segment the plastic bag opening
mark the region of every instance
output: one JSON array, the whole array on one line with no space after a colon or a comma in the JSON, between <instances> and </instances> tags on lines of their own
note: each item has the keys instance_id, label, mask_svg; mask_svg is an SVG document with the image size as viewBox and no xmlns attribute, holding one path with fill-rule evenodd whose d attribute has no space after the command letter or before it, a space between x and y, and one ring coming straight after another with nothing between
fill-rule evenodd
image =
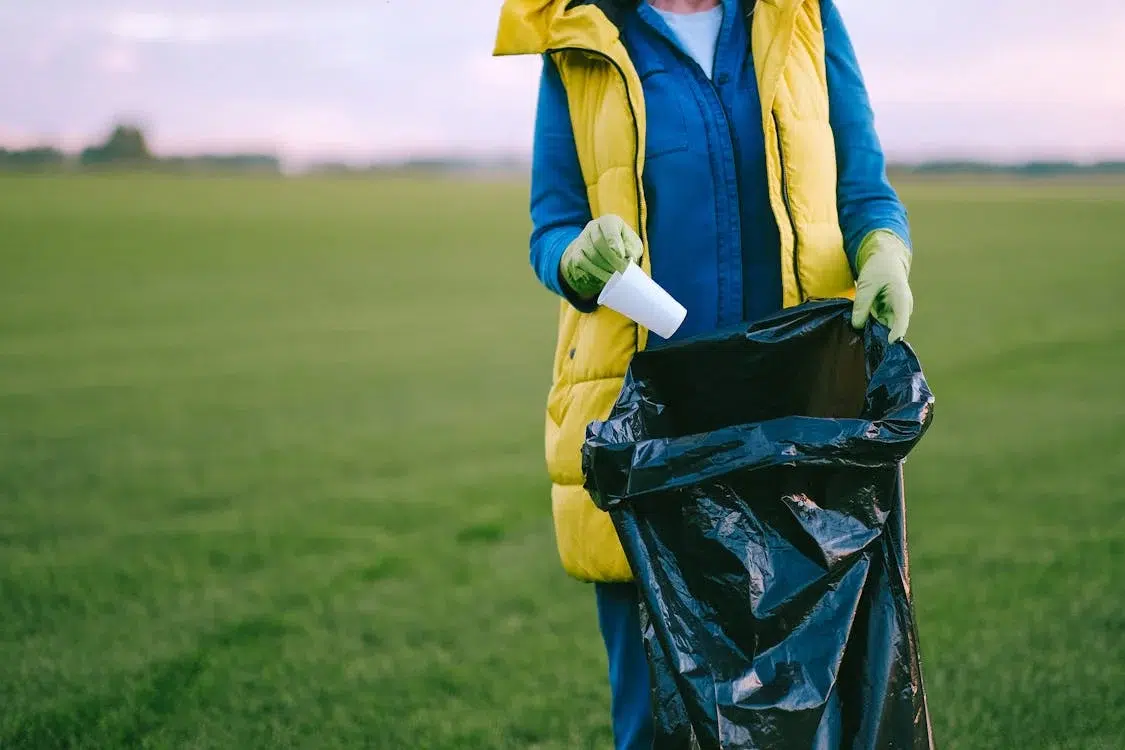
<instances>
[{"instance_id":1,"label":"plastic bag opening","mask_svg":"<svg viewBox=\"0 0 1125 750\"><path fill-rule=\"evenodd\" d=\"M831 315L819 325L799 324L809 312L804 308L793 323L806 329L799 335L778 336L774 326L763 323L750 328L668 346L636 358L631 372L637 383L648 383L650 399L663 403L662 419L652 422L647 436L654 438L709 432L726 427L792 416L827 418L860 418L868 384L863 333L853 330L846 316ZM675 398L662 398L662 393L675 394Z\"/></svg>"}]
</instances>

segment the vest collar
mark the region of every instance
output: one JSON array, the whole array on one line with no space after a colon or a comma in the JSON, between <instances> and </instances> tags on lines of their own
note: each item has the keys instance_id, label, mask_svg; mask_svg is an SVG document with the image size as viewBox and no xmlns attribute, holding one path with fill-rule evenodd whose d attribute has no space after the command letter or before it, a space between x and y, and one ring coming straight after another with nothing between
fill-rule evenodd
<instances>
[{"instance_id":1,"label":"vest collar","mask_svg":"<svg viewBox=\"0 0 1125 750\"><path fill-rule=\"evenodd\" d=\"M606 53L619 41L619 26L625 15L640 0L505 0L502 7L493 55L543 54L552 50L567 48L580 48Z\"/></svg>"},{"instance_id":2,"label":"vest collar","mask_svg":"<svg viewBox=\"0 0 1125 750\"><path fill-rule=\"evenodd\" d=\"M620 29L626 13L645 0L570 0L566 6L567 10L582 6L593 6L599 9L616 28Z\"/></svg>"}]
</instances>

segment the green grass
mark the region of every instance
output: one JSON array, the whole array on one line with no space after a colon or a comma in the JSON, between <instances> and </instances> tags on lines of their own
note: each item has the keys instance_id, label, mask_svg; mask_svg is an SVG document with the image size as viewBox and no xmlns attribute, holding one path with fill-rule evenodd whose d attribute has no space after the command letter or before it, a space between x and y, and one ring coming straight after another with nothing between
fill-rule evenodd
<instances>
[{"instance_id":1,"label":"green grass","mask_svg":"<svg viewBox=\"0 0 1125 750\"><path fill-rule=\"evenodd\" d=\"M556 563L543 468L541 426L556 308L526 266L526 189L522 184L421 181L106 178L0 178L0 748L606 748L610 744L603 656L589 587L567 580ZM917 312L911 335L938 398L936 423L908 464L912 567L936 735L942 748L1120 749L1125 727L1125 308L1118 295L1125 272L1125 186L1110 183L954 184L905 184L918 251L914 272Z\"/></svg>"}]
</instances>

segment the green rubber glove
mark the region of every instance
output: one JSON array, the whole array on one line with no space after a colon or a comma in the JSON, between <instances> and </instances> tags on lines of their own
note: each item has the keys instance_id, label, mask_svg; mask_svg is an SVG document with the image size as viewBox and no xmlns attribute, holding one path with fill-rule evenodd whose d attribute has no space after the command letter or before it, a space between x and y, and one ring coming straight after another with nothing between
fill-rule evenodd
<instances>
[{"instance_id":1,"label":"green rubber glove","mask_svg":"<svg viewBox=\"0 0 1125 750\"><path fill-rule=\"evenodd\" d=\"M891 231L877 230L870 233L863 241L858 252L857 262L858 276L851 324L861 330L871 316L890 328L889 342L901 341L907 330L913 309L913 296L907 280L913 256L904 241Z\"/></svg>"},{"instance_id":2,"label":"green rubber glove","mask_svg":"<svg viewBox=\"0 0 1125 750\"><path fill-rule=\"evenodd\" d=\"M643 252L643 242L621 217L608 213L588 223L581 233L566 249L560 262L560 270L563 281L581 298L591 299L597 296L614 272L626 270L629 262L639 262Z\"/></svg>"}]
</instances>

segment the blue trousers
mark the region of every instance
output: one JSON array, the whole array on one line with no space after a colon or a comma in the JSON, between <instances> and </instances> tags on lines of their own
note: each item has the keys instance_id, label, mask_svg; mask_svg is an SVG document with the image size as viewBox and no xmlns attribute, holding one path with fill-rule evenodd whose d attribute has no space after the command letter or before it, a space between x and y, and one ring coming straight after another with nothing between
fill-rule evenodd
<instances>
[{"instance_id":1,"label":"blue trousers","mask_svg":"<svg viewBox=\"0 0 1125 750\"><path fill-rule=\"evenodd\" d=\"M651 750L654 732L650 690L650 676L640 623L639 596L635 584L600 584L595 584L599 624L608 656L613 730L616 750Z\"/></svg>"}]
</instances>

